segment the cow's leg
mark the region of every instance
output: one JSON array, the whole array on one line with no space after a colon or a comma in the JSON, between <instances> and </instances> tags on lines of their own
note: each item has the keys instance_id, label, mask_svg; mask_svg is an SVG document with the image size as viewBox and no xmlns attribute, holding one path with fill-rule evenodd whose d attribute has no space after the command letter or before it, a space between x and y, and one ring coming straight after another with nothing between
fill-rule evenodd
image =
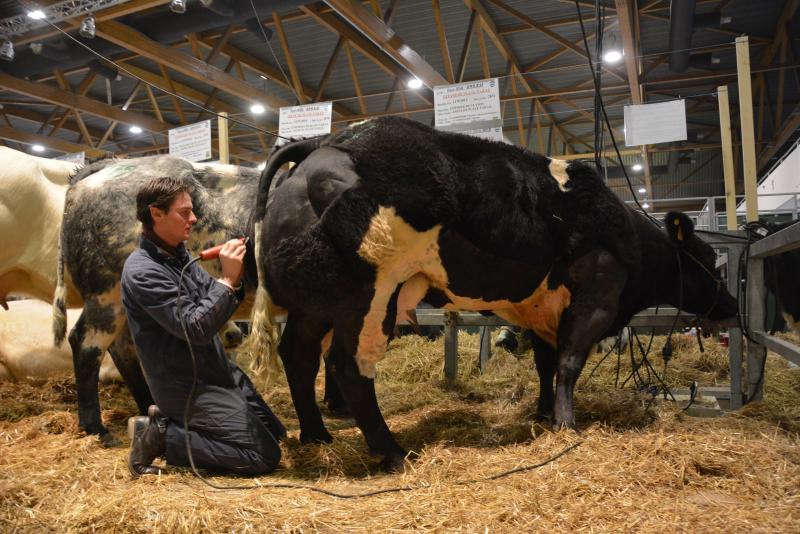
<instances>
[{"instance_id":1,"label":"cow's leg","mask_svg":"<svg viewBox=\"0 0 800 534\"><path fill-rule=\"evenodd\" d=\"M407 453L396 441L390 431L380 411L375 393L374 380L361 374L360 367L353 356L359 348L358 342L362 324L356 312L348 316L340 315L335 324L334 337L329 358L330 358L337 382L364 437L371 451L384 457L383 468L391 471L402 467ZM384 336L394 325L397 292L395 293L388 306L386 319L383 324ZM357 307L352 309L357 311Z\"/></svg>"},{"instance_id":2,"label":"cow's leg","mask_svg":"<svg viewBox=\"0 0 800 534\"><path fill-rule=\"evenodd\" d=\"M278 351L283 362L291 394L301 429L300 438L302 443L328 443L332 441L332 437L326 429L315 396L315 382L319 367L322 340L331 327L319 320L289 313Z\"/></svg>"},{"instance_id":3,"label":"cow's leg","mask_svg":"<svg viewBox=\"0 0 800 534\"><path fill-rule=\"evenodd\" d=\"M344 397L337 383L334 373L333 366L330 354L325 356L325 386L324 401L331 414L337 417L349 417L351 413Z\"/></svg>"},{"instance_id":4,"label":"cow's leg","mask_svg":"<svg viewBox=\"0 0 800 534\"><path fill-rule=\"evenodd\" d=\"M128 327L123 327L117 337L108 349L116 367L126 384L137 405L141 415L146 415L149 405L155 404L143 374Z\"/></svg>"},{"instance_id":5,"label":"cow's leg","mask_svg":"<svg viewBox=\"0 0 800 534\"><path fill-rule=\"evenodd\" d=\"M536 336L533 336L533 346L536 369L539 377L540 385L539 397L536 415L536 419L540 421L552 421L553 416L555 396L554 391L554 379L556 375L557 365L557 352L551 345Z\"/></svg>"},{"instance_id":6,"label":"cow's leg","mask_svg":"<svg viewBox=\"0 0 800 534\"><path fill-rule=\"evenodd\" d=\"M98 391L99 381L99 369L103 353L107 350L118 335L124 323L119 305L111 303L104 303L98 298L85 299L84 308L79 319L69 334L69 342L72 349L77 392L79 425L87 434L98 434L103 443L110 446L118 443L101 422Z\"/></svg>"},{"instance_id":7,"label":"cow's leg","mask_svg":"<svg viewBox=\"0 0 800 534\"><path fill-rule=\"evenodd\" d=\"M574 386L592 347L608 331L618 314L619 300L627 278L627 272L624 266L609 253L604 251L595 251L584 256L574 262L569 268L569 276L573 281L571 304L562 315L558 333L558 360L554 414L555 416L554 427L558 429L566 427L574 428L573 396Z\"/></svg>"}]
</instances>

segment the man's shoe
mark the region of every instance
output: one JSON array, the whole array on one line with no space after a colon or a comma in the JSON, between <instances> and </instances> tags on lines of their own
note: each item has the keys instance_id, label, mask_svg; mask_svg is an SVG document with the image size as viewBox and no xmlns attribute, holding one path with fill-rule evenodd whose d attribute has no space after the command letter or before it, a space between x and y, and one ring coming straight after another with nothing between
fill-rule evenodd
<instances>
[{"instance_id":1,"label":"man's shoe","mask_svg":"<svg viewBox=\"0 0 800 534\"><path fill-rule=\"evenodd\" d=\"M151 405L148 411L148 417L140 416L128 418L128 434L131 439L131 447L128 460L128 467L134 478L146 474L160 474L160 468L151 465L154 460L166 452L166 432L167 420L160 413L156 405Z\"/></svg>"}]
</instances>

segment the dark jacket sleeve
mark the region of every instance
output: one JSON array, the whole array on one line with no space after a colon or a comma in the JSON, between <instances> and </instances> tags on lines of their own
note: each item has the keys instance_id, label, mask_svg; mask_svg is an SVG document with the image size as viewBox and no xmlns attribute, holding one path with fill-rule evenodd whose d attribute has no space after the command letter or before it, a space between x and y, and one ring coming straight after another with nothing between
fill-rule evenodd
<instances>
[{"instance_id":1,"label":"dark jacket sleeve","mask_svg":"<svg viewBox=\"0 0 800 534\"><path fill-rule=\"evenodd\" d=\"M211 343L217 333L232 315L239 303L234 294L228 287L211 279L204 296L194 303L182 294L179 307L177 299L177 285L169 274L158 269L148 269L130 273L130 283L128 289L136 303L162 327L173 336L183 339L184 335L179 317L183 317L192 344L199 345Z\"/></svg>"}]
</instances>

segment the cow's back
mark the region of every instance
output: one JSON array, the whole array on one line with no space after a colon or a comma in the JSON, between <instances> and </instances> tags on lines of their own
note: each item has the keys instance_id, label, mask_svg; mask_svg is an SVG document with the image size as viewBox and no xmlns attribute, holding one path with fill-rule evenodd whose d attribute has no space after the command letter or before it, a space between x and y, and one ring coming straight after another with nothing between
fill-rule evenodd
<instances>
[{"instance_id":1,"label":"cow's back","mask_svg":"<svg viewBox=\"0 0 800 534\"><path fill-rule=\"evenodd\" d=\"M118 284L125 258L137 247L141 226L136 217L136 196L141 187L152 178L170 176L194 185L193 202L198 221L188 244L190 251L195 254L201 249L233 237L245 235L247 221L257 186L258 174L254 171L231 166L194 164L182 159L168 156L149 157L115 161L96 172L85 176L71 185L67 193L63 226L64 253L67 269L73 282L83 295L98 295L111 290Z\"/></svg>"}]
</instances>

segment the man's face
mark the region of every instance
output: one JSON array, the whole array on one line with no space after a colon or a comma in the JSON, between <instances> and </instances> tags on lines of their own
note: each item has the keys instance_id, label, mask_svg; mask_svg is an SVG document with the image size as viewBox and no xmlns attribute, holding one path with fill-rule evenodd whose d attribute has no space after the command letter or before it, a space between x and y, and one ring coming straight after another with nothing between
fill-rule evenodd
<instances>
[{"instance_id":1,"label":"man's face","mask_svg":"<svg viewBox=\"0 0 800 534\"><path fill-rule=\"evenodd\" d=\"M149 208L153 219L153 229L156 234L169 245L176 246L180 243L188 239L193 225L198 221L193 211L193 206L191 198L189 194L185 192L180 192L166 212L154 207Z\"/></svg>"}]
</instances>

